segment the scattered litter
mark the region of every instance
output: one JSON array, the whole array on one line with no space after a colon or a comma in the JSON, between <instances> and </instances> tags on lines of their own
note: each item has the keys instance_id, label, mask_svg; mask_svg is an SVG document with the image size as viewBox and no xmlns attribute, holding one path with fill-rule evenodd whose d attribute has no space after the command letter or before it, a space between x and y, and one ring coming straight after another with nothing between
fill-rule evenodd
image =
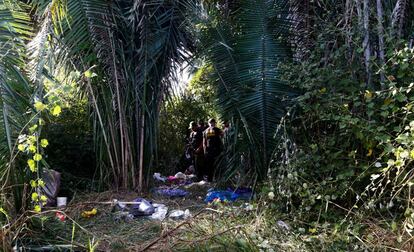
<instances>
[{"instance_id":1,"label":"scattered litter","mask_svg":"<svg viewBox=\"0 0 414 252\"><path fill-rule=\"evenodd\" d=\"M172 184L180 182L179 181L179 179L174 176L169 176L167 179L168 182Z\"/></svg>"},{"instance_id":2,"label":"scattered litter","mask_svg":"<svg viewBox=\"0 0 414 252\"><path fill-rule=\"evenodd\" d=\"M154 173L153 178L158 181L162 182L166 182L167 180L168 179L160 175L162 174L159 173Z\"/></svg>"},{"instance_id":3,"label":"scattered litter","mask_svg":"<svg viewBox=\"0 0 414 252\"><path fill-rule=\"evenodd\" d=\"M57 207L62 207L62 208L66 207L67 203L67 197L57 197Z\"/></svg>"},{"instance_id":4,"label":"scattered litter","mask_svg":"<svg viewBox=\"0 0 414 252\"><path fill-rule=\"evenodd\" d=\"M122 202L120 202L116 199L114 199L113 202L114 206L112 210L112 212L125 211L127 211L128 210L126 204Z\"/></svg>"},{"instance_id":5,"label":"scattered litter","mask_svg":"<svg viewBox=\"0 0 414 252\"><path fill-rule=\"evenodd\" d=\"M188 177L187 178L192 180L197 178L198 177L194 174L190 174L186 176Z\"/></svg>"},{"instance_id":6,"label":"scattered litter","mask_svg":"<svg viewBox=\"0 0 414 252\"><path fill-rule=\"evenodd\" d=\"M138 204L133 204L130 209L129 212L131 214L135 217L141 216L145 216L152 215L155 211L155 209L152 204L148 201L142 198L138 198L133 201L136 203L140 203Z\"/></svg>"},{"instance_id":7,"label":"scattered litter","mask_svg":"<svg viewBox=\"0 0 414 252\"><path fill-rule=\"evenodd\" d=\"M61 180L61 173L51 169L43 169L42 174L42 179L45 185L42 189L41 189L47 198L47 201L46 206L55 206L56 204L56 198L59 192Z\"/></svg>"},{"instance_id":8,"label":"scattered litter","mask_svg":"<svg viewBox=\"0 0 414 252\"><path fill-rule=\"evenodd\" d=\"M290 230L290 226L288 224L281 220L279 220L278 219L277 224L279 227L288 231Z\"/></svg>"},{"instance_id":9,"label":"scattered litter","mask_svg":"<svg viewBox=\"0 0 414 252\"><path fill-rule=\"evenodd\" d=\"M116 212L114 217L115 221L124 221L129 222L133 220L134 219L134 215L131 214L127 212L122 212L123 211L119 212Z\"/></svg>"},{"instance_id":10,"label":"scattered litter","mask_svg":"<svg viewBox=\"0 0 414 252\"><path fill-rule=\"evenodd\" d=\"M63 213L59 211L58 212L57 211L55 215L60 221L64 222L62 221L65 221L66 217L67 216Z\"/></svg>"},{"instance_id":11,"label":"scattered litter","mask_svg":"<svg viewBox=\"0 0 414 252\"><path fill-rule=\"evenodd\" d=\"M97 209L95 208L91 209L93 210L87 211L82 212L81 216L85 218L90 218L96 215L97 213Z\"/></svg>"},{"instance_id":12,"label":"scattered litter","mask_svg":"<svg viewBox=\"0 0 414 252\"><path fill-rule=\"evenodd\" d=\"M234 197L233 192L225 191L220 191L216 190L218 191L212 191L207 193L205 200L206 203L210 203L212 202L216 203L218 201L223 202L230 201L234 201L233 199Z\"/></svg>"},{"instance_id":13,"label":"scattered litter","mask_svg":"<svg viewBox=\"0 0 414 252\"><path fill-rule=\"evenodd\" d=\"M163 221L164 220L166 216L168 211L168 207L163 204L153 204L154 209L155 207L155 212L150 216L148 217L151 219Z\"/></svg>"},{"instance_id":14,"label":"scattered litter","mask_svg":"<svg viewBox=\"0 0 414 252\"><path fill-rule=\"evenodd\" d=\"M155 190L155 193L163 196L172 197L184 197L188 195L189 193L186 191L182 189L163 188L162 188L159 188Z\"/></svg>"},{"instance_id":15,"label":"scattered litter","mask_svg":"<svg viewBox=\"0 0 414 252\"><path fill-rule=\"evenodd\" d=\"M187 189L198 187L206 187L210 184L206 181L202 180L202 181L192 183L185 186L186 190Z\"/></svg>"},{"instance_id":16,"label":"scattered litter","mask_svg":"<svg viewBox=\"0 0 414 252\"><path fill-rule=\"evenodd\" d=\"M192 216L191 215L191 214L189 210L187 208L185 211L181 210L174 210L170 212L169 217L173 219L186 219Z\"/></svg>"},{"instance_id":17,"label":"scattered litter","mask_svg":"<svg viewBox=\"0 0 414 252\"><path fill-rule=\"evenodd\" d=\"M226 190L227 191L219 190L213 190L208 192L205 199L205 202L208 203L219 200L221 202L231 202L235 201L239 199L243 200L247 200L251 199L252 195L252 190L247 188L242 188L234 191L230 189Z\"/></svg>"},{"instance_id":18,"label":"scattered litter","mask_svg":"<svg viewBox=\"0 0 414 252\"><path fill-rule=\"evenodd\" d=\"M178 179L186 179L187 177L184 173L180 172L177 173L177 175L176 173L174 177Z\"/></svg>"},{"instance_id":19,"label":"scattered litter","mask_svg":"<svg viewBox=\"0 0 414 252\"><path fill-rule=\"evenodd\" d=\"M241 208L246 211L253 211L254 209L253 205L249 203L245 203L241 205Z\"/></svg>"}]
</instances>

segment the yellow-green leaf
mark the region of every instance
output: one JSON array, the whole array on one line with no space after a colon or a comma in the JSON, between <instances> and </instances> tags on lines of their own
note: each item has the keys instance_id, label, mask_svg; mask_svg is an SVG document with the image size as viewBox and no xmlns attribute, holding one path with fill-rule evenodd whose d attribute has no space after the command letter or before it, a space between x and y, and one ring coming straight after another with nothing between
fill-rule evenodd
<instances>
[{"instance_id":1,"label":"yellow-green leaf","mask_svg":"<svg viewBox=\"0 0 414 252\"><path fill-rule=\"evenodd\" d=\"M41 206L40 205L36 205L34 208L34 211L37 212L41 212Z\"/></svg>"},{"instance_id":2,"label":"yellow-green leaf","mask_svg":"<svg viewBox=\"0 0 414 252\"><path fill-rule=\"evenodd\" d=\"M22 152L25 151L25 145L21 144L18 145L18 150Z\"/></svg>"},{"instance_id":3,"label":"yellow-green leaf","mask_svg":"<svg viewBox=\"0 0 414 252\"><path fill-rule=\"evenodd\" d=\"M34 132L38 127L38 125L36 124L31 127L29 129L30 132Z\"/></svg>"},{"instance_id":4,"label":"yellow-green leaf","mask_svg":"<svg viewBox=\"0 0 414 252\"><path fill-rule=\"evenodd\" d=\"M37 139L36 136L29 136L28 139L29 142L33 144L34 143L35 143Z\"/></svg>"},{"instance_id":5,"label":"yellow-green leaf","mask_svg":"<svg viewBox=\"0 0 414 252\"><path fill-rule=\"evenodd\" d=\"M58 105L56 105L52 110L51 112L53 116L59 116L61 112L61 107Z\"/></svg>"},{"instance_id":6,"label":"yellow-green leaf","mask_svg":"<svg viewBox=\"0 0 414 252\"><path fill-rule=\"evenodd\" d=\"M84 72L85 77L90 78L96 77L98 75L90 70L88 70Z\"/></svg>"},{"instance_id":7,"label":"yellow-green leaf","mask_svg":"<svg viewBox=\"0 0 414 252\"><path fill-rule=\"evenodd\" d=\"M397 224L394 220L391 225L392 231L394 231L394 233L397 229Z\"/></svg>"},{"instance_id":8,"label":"yellow-green leaf","mask_svg":"<svg viewBox=\"0 0 414 252\"><path fill-rule=\"evenodd\" d=\"M41 102L40 101L36 101L38 102L35 102L34 106L36 110L40 112L41 111L42 111L47 108L47 106Z\"/></svg>"},{"instance_id":9,"label":"yellow-green leaf","mask_svg":"<svg viewBox=\"0 0 414 252\"><path fill-rule=\"evenodd\" d=\"M38 153L37 153L33 156L33 160L35 161L39 161L42 160L42 155Z\"/></svg>"},{"instance_id":10,"label":"yellow-green leaf","mask_svg":"<svg viewBox=\"0 0 414 252\"><path fill-rule=\"evenodd\" d=\"M364 95L366 99L371 99L373 97L373 93L368 90L366 90Z\"/></svg>"},{"instance_id":11,"label":"yellow-green leaf","mask_svg":"<svg viewBox=\"0 0 414 252\"><path fill-rule=\"evenodd\" d=\"M37 150L36 146L32 145L30 145L28 149L29 149L30 152L35 153L37 152Z\"/></svg>"},{"instance_id":12,"label":"yellow-green leaf","mask_svg":"<svg viewBox=\"0 0 414 252\"><path fill-rule=\"evenodd\" d=\"M30 184L32 188L35 188L37 185L36 181L32 180L30 180Z\"/></svg>"},{"instance_id":13,"label":"yellow-green leaf","mask_svg":"<svg viewBox=\"0 0 414 252\"><path fill-rule=\"evenodd\" d=\"M38 201L38 199L39 195L35 192L33 192L31 196L32 201Z\"/></svg>"},{"instance_id":14,"label":"yellow-green leaf","mask_svg":"<svg viewBox=\"0 0 414 252\"><path fill-rule=\"evenodd\" d=\"M39 187L44 187L45 185L44 181L42 179L38 179L38 182L37 183Z\"/></svg>"},{"instance_id":15,"label":"yellow-green leaf","mask_svg":"<svg viewBox=\"0 0 414 252\"><path fill-rule=\"evenodd\" d=\"M41 144L42 147L45 148L49 145L49 143L47 139L42 139L40 144Z\"/></svg>"},{"instance_id":16,"label":"yellow-green leaf","mask_svg":"<svg viewBox=\"0 0 414 252\"><path fill-rule=\"evenodd\" d=\"M27 162L27 163L29 167L30 171L35 172L36 172L36 168L35 161L33 159L29 159Z\"/></svg>"}]
</instances>

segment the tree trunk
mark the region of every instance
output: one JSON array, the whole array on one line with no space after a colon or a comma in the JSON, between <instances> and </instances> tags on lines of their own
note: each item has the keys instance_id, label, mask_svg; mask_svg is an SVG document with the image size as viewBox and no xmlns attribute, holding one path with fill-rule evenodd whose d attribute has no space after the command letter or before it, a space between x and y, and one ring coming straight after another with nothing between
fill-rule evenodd
<instances>
[{"instance_id":1,"label":"tree trunk","mask_svg":"<svg viewBox=\"0 0 414 252\"><path fill-rule=\"evenodd\" d=\"M392 22L391 24L394 37L395 35L397 38L401 38L404 24L405 20L407 5L407 0L398 0L393 10L392 15Z\"/></svg>"},{"instance_id":2,"label":"tree trunk","mask_svg":"<svg viewBox=\"0 0 414 252\"><path fill-rule=\"evenodd\" d=\"M344 28L346 32L346 41L345 41L347 49L347 54L346 54L348 65L351 66L353 61L353 56L352 35L352 26L353 8L354 8L353 4L353 0L346 0L345 7ZM352 76L354 80L356 77L355 72L356 71L352 70Z\"/></svg>"},{"instance_id":3,"label":"tree trunk","mask_svg":"<svg viewBox=\"0 0 414 252\"><path fill-rule=\"evenodd\" d=\"M141 192L142 192L143 188L143 178L144 160L144 156L145 130L145 113L143 110L141 113L141 118L140 139L139 137L140 143L140 151L139 162L138 187L138 191Z\"/></svg>"},{"instance_id":4,"label":"tree trunk","mask_svg":"<svg viewBox=\"0 0 414 252\"><path fill-rule=\"evenodd\" d=\"M378 33L378 46L379 54L380 72L380 76L381 90L385 90L385 78L383 69L385 61L384 44L384 37L383 16L383 9L381 0L377 0L377 11L378 29L377 27Z\"/></svg>"},{"instance_id":5,"label":"tree trunk","mask_svg":"<svg viewBox=\"0 0 414 252\"><path fill-rule=\"evenodd\" d=\"M361 1L359 0L355 0L357 13L358 22L358 26L361 27L363 26L362 19L362 14Z\"/></svg>"},{"instance_id":6,"label":"tree trunk","mask_svg":"<svg viewBox=\"0 0 414 252\"><path fill-rule=\"evenodd\" d=\"M97 115L100 127L102 131L102 134L105 144L108 154L109 159L113 174L116 187L118 187L118 177L117 173L115 169L115 163L112 156L110 148L110 146L105 129L104 124L99 108L98 104L93 91L90 79L87 79L87 90L89 91L90 97L92 100L93 107Z\"/></svg>"},{"instance_id":7,"label":"tree trunk","mask_svg":"<svg viewBox=\"0 0 414 252\"><path fill-rule=\"evenodd\" d=\"M369 0L364 0L363 3L363 24L364 38L363 42L364 56L366 72L366 86L371 89L371 75L372 77L371 70L371 62L370 64L371 56L370 40L369 31L369 19L370 15Z\"/></svg>"}]
</instances>

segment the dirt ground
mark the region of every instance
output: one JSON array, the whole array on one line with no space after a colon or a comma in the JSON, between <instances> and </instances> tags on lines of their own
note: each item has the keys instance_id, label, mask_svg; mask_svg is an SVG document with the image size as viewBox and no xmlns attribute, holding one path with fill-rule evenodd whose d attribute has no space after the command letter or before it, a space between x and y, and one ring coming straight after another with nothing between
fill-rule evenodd
<instances>
[{"instance_id":1,"label":"dirt ground","mask_svg":"<svg viewBox=\"0 0 414 252\"><path fill-rule=\"evenodd\" d=\"M38 244L38 246L44 246L45 244L56 245L74 244L80 250L95 246L96 251L134 251L151 250L156 251L163 250L167 250L173 244L165 244L165 238L174 235L175 232L179 231L180 227L186 225L190 221L185 219L174 220L167 217L164 221L152 220L146 217L138 217L131 220L127 220L116 218L117 213L114 209L114 204L110 204L115 200L127 202L140 197L152 202L166 205L169 211L174 210L189 210L192 216L197 215L201 215L207 204L203 201L207 191L208 187L187 189L191 192L188 196L171 198L149 193L144 195L140 195L134 192L117 191L109 191L101 193L91 193L74 195L66 208L60 211L66 216L64 221L59 220L56 216L57 209L50 209L44 214L40 223L32 223L36 227L30 237L37 237L36 241L31 240L30 244ZM92 210L94 207L97 211L97 214L88 218L82 217L82 212Z\"/></svg>"}]
</instances>

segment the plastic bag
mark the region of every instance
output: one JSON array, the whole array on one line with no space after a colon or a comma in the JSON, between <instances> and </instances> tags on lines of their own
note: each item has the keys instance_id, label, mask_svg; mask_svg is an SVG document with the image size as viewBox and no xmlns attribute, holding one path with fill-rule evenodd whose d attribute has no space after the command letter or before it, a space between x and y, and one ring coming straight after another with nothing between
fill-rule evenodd
<instances>
[{"instance_id":1,"label":"plastic bag","mask_svg":"<svg viewBox=\"0 0 414 252\"><path fill-rule=\"evenodd\" d=\"M213 190L208 192L206 196L205 201L207 203L213 202L214 200L218 200L222 202L225 201L230 201L232 202L238 200L238 199L247 200L251 199L252 195L252 190L248 188L240 188L234 191L230 189L225 190L227 191L217 190Z\"/></svg>"},{"instance_id":2,"label":"plastic bag","mask_svg":"<svg viewBox=\"0 0 414 252\"><path fill-rule=\"evenodd\" d=\"M175 174L174 177L178 179L186 179L186 175L183 173L181 172L179 172Z\"/></svg>"},{"instance_id":3,"label":"plastic bag","mask_svg":"<svg viewBox=\"0 0 414 252\"><path fill-rule=\"evenodd\" d=\"M48 169L43 169L42 175L41 177L45 184L45 186L41 189L47 198L47 201L46 206L55 206L56 204L56 199L59 192L60 185L61 181L61 173L58 172L54 170Z\"/></svg>"},{"instance_id":4,"label":"plastic bag","mask_svg":"<svg viewBox=\"0 0 414 252\"><path fill-rule=\"evenodd\" d=\"M218 191L212 191L208 193L207 193L206 197L204 201L207 203L213 202L213 201L217 199L221 201L221 202L228 201L234 201L237 197L233 192L225 191L220 191L216 190Z\"/></svg>"},{"instance_id":5,"label":"plastic bag","mask_svg":"<svg viewBox=\"0 0 414 252\"><path fill-rule=\"evenodd\" d=\"M164 220L166 216L168 211L168 207L163 204L153 204L154 208L155 208L155 212L149 217L151 219L163 221Z\"/></svg>"},{"instance_id":6,"label":"plastic bag","mask_svg":"<svg viewBox=\"0 0 414 252\"><path fill-rule=\"evenodd\" d=\"M166 178L160 175L162 174L159 173L154 173L153 178L156 180L162 182L164 182L168 179Z\"/></svg>"},{"instance_id":7,"label":"plastic bag","mask_svg":"<svg viewBox=\"0 0 414 252\"><path fill-rule=\"evenodd\" d=\"M188 195L189 193L187 191L180 189L157 189L155 192L160 195L170 197L183 197Z\"/></svg>"},{"instance_id":8,"label":"plastic bag","mask_svg":"<svg viewBox=\"0 0 414 252\"><path fill-rule=\"evenodd\" d=\"M155 211L155 209L152 204L148 201L142 198L138 198L133 201L140 204L133 204L131 207L129 211L132 215L136 217L139 216L145 216L152 215Z\"/></svg>"},{"instance_id":9,"label":"plastic bag","mask_svg":"<svg viewBox=\"0 0 414 252\"><path fill-rule=\"evenodd\" d=\"M191 214L189 210L187 208L185 211L181 210L175 210L171 211L170 215L169 216L170 218L175 219L186 219L192 216L191 215Z\"/></svg>"}]
</instances>

